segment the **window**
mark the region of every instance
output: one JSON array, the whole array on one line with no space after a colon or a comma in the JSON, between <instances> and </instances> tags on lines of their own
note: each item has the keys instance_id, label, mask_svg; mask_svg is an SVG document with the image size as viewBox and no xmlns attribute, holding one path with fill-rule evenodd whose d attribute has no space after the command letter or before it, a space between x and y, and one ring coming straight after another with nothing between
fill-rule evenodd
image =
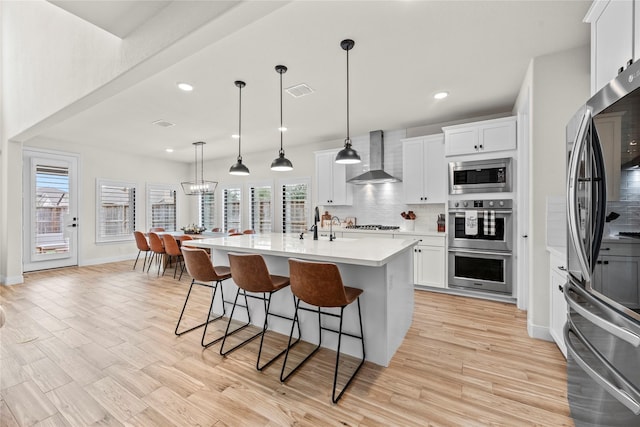
<instances>
[{"instance_id":1,"label":"window","mask_svg":"<svg viewBox=\"0 0 640 427\"><path fill-rule=\"evenodd\" d=\"M161 227L168 231L176 231L176 191L172 186L164 185L147 184L147 223L149 228L154 227Z\"/></svg>"},{"instance_id":2,"label":"window","mask_svg":"<svg viewBox=\"0 0 640 427\"><path fill-rule=\"evenodd\" d=\"M209 230L213 230L214 228L218 227L216 217L216 213L215 194L203 194L199 196L200 216L200 226L205 227Z\"/></svg>"},{"instance_id":3,"label":"window","mask_svg":"<svg viewBox=\"0 0 640 427\"><path fill-rule=\"evenodd\" d=\"M135 201L136 185L131 183L97 180L97 205L96 210L97 214L96 237L96 242L105 242L131 240L135 229Z\"/></svg>"},{"instance_id":4,"label":"window","mask_svg":"<svg viewBox=\"0 0 640 427\"><path fill-rule=\"evenodd\" d=\"M252 185L250 188L250 227L258 233L267 233L272 231L272 218L273 214L272 203L272 185Z\"/></svg>"},{"instance_id":5,"label":"window","mask_svg":"<svg viewBox=\"0 0 640 427\"><path fill-rule=\"evenodd\" d=\"M227 231L230 229L236 229L241 230L241 188L225 188L223 191L223 231Z\"/></svg>"},{"instance_id":6,"label":"window","mask_svg":"<svg viewBox=\"0 0 640 427\"><path fill-rule=\"evenodd\" d=\"M283 233L297 233L306 232L308 228L309 208L309 184L307 180L281 184L282 196L282 229Z\"/></svg>"}]
</instances>

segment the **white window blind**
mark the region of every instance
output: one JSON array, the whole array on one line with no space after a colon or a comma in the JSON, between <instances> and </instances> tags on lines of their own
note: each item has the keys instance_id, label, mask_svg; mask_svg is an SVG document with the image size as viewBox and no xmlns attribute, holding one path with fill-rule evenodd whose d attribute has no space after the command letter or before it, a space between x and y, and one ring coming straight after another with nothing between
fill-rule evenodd
<instances>
[{"instance_id":1,"label":"white window blind","mask_svg":"<svg viewBox=\"0 0 640 427\"><path fill-rule=\"evenodd\" d=\"M283 233L295 233L306 232L308 228L307 223L309 216L309 204L308 200L309 186L307 183L282 184L282 227Z\"/></svg>"},{"instance_id":2,"label":"white window blind","mask_svg":"<svg viewBox=\"0 0 640 427\"><path fill-rule=\"evenodd\" d=\"M241 198L242 192L240 188L227 188L223 190L224 203L223 210L223 229L225 232L231 229L241 230Z\"/></svg>"},{"instance_id":3,"label":"white window blind","mask_svg":"<svg viewBox=\"0 0 640 427\"><path fill-rule=\"evenodd\" d=\"M147 203L148 227L161 227L168 231L176 231L176 191L172 186L149 184L147 187Z\"/></svg>"},{"instance_id":4,"label":"white window blind","mask_svg":"<svg viewBox=\"0 0 640 427\"><path fill-rule=\"evenodd\" d=\"M207 230L212 230L217 227L216 212L215 194L203 194L199 196L200 214L200 225L207 228Z\"/></svg>"},{"instance_id":5,"label":"white window blind","mask_svg":"<svg viewBox=\"0 0 640 427\"><path fill-rule=\"evenodd\" d=\"M268 185L266 186L252 186L250 189L250 225L252 229L259 233L267 233L272 231L272 187Z\"/></svg>"},{"instance_id":6,"label":"white window blind","mask_svg":"<svg viewBox=\"0 0 640 427\"><path fill-rule=\"evenodd\" d=\"M135 184L120 182L98 180L97 185L97 210L96 242L106 242L128 240L132 240L135 227L135 201L136 189Z\"/></svg>"}]
</instances>

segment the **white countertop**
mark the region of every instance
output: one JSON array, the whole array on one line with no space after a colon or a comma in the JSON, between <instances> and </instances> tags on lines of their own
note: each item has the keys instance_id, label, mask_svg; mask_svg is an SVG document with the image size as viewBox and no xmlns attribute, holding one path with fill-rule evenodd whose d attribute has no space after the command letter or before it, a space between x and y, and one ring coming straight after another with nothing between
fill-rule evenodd
<instances>
[{"instance_id":1,"label":"white countertop","mask_svg":"<svg viewBox=\"0 0 640 427\"><path fill-rule=\"evenodd\" d=\"M346 238L339 238L331 242L325 237L315 241L306 233L304 239L300 239L298 234L266 233L193 240L184 242L184 246L189 246L232 251L257 253L269 255L292 257L299 257L305 259L358 265L379 266L384 265L397 255L412 248L418 241L408 239L368 238L364 239Z\"/></svg>"}]
</instances>

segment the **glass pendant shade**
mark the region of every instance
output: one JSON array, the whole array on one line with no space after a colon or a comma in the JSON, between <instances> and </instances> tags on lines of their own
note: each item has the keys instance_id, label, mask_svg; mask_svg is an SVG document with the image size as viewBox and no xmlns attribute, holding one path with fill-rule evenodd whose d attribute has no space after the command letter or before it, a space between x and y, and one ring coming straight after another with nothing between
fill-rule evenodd
<instances>
[{"instance_id":1,"label":"glass pendant shade","mask_svg":"<svg viewBox=\"0 0 640 427\"><path fill-rule=\"evenodd\" d=\"M283 110L282 87L282 75L287 71L287 67L283 65L276 65L275 70L280 74L280 125L279 129L280 133L280 146L279 155L271 164L271 170L276 171L291 171L293 168L292 162L285 157L285 153L283 147L283 134L286 129L283 125Z\"/></svg>"},{"instance_id":2,"label":"glass pendant shade","mask_svg":"<svg viewBox=\"0 0 640 427\"><path fill-rule=\"evenodd\" d=\"M190 195L213 194L217 188L218 182L214 181L208 181L203 179L203 147L205 142L200 141L193 143L195 150L195 179L191 181L182 182L181 185L185 194L186 195ZM198 151L200 151L200 156L198 156Z\"/></svg>"},{"instance_id":3,"label":"glass pendant shade","mask_svg":"<svg viewBox=\"0 0 640 427\"><path fill-rule=\"evenodd\" d=\"M239 89L239 110L238 133L238 153L237 162L229 168L229 174L234 175L245 176L250 174L250 172L246 165L244 165L242 161L241 150L241 124L242 88L246 86L246 83L242 81L235 81L234 83Z\"/></svg>"},{"instance_id":4,"label":"glass pendant shade","mask_svg":"<svg viewBox=\"0 0 640 427\"><path fill-rule=\"evenodd\" d=\"M341 164L356 164L361 162L361 159L357 152L352 148L351 141L349 134L349 59L349 51L354 47L355 43L352 39L344 39L340 44L342 49L346 51L346 93L346 136L343 150L339 151L335 159L335 162Z\"/></svg>"}]
</instances>

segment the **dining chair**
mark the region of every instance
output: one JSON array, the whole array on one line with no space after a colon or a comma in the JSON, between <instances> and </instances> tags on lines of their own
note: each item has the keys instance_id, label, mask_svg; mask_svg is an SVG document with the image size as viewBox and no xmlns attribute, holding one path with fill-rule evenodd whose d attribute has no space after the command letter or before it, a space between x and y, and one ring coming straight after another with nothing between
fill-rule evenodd
<instances>
[{"instance_id":1,"label":"dining chair","mask_svg":"<svg viewBox=\"0 0 640 427\"><path fill-rule=\"evenodd\" d=\"M151 259L148 265L147 272L149 272L152 261L155 259L158 264L158 270L157 274L159 276L160 266L164 264L164 256L166 253L162 240L159 235L154 232L148 232L149 241L149 245L151 250L153 254Z\"/></svg>"},{"instance_id":2,"label":"dining chair","mask_svg":"<svg viewBox=\"0 0 640 427\"><path fill-rule=\"evenodd\" d=\"M134 235L136 242L137 247L139 250L133 268L135 270L139 257L141 252L145 252L142 271L144 272L147 260L147 255L151 250L148 243L146 238L142 232L138 231L134 231Z\"/></svg>"},{"instance_id":3,"label":"dining chair","mask_svg":"<svg viewBox=\"0 0 640 427\"><path fill-rule=\"evenodd\" d=\"M165 252L168 257L169 264L175 257L174 280L176 277L178 266L182 267L181 268L180 279L184 271L183 259L183 255L180 247L177 241L173 235L169 234L163 234L162 238L163 240ZM163 271L163 276L166 271L166 267Z\"/></svg>"},{"instance_id":4,"label":"dining chair","mask_svg":"<svg viewBox=\"0 0 640 427\"><path fill-rule=\"evenodd\" d=\"M297 323L293 318L280 314L270 312L272 294L289 286L289 278L285 276L274 275L270 274L264 259L260 254L252 254L228 253L232 279L238 287L223 340L220 349L220 353L223 357L260 336L261 338L257 357L256 368L259 372L270 365L287 351L291 347L299 341L300 333L300 328L298 323L298 340L292 344L290 339L288 347L283 349L262 365L260 364L265 335L268 329L269 316L279 317ZM238 304L238 298L242 292L245 304L241 306L246 308L248 321L243 327L251 322L251 318L247 298L257 299L263 302L265 312L264 317L264 322L260 331L225 351L225 345L235 309ZM240 328L236 328L232 333L236 332Z\"/></svg>"},{"instance_id":5,"label":"dining chair","mask_svg":"<svg viewBox=\"0 0 640 427\"><path fill-rule=\"evenodd\" d=\"M221 228L217 227L215 228L214 228L210 231L215 232L221 232Z\"/></svg>"},{"instance_id":6,"label":"dining chair","mask_svg":"<svg viewBox=\"0 0 640 427\"><path fill-rule=\"evenodd\" d=\"M360 297L363 290L355 288L344 286L338 266L333 263L319 262L290 258L289 262L290 286L296 302L294 319L298 320L298 310L316 312L318 316L318 345L285 376L285 371L294 330L293 323L289 338L289 342L281 372L280 379L283 383L304 364L320 349L322 341L322 331L334 332L338 334L332 395L332 402L337 403L364 363L365 357L365 348L360 305ZM360 340L362 345L362 359L346 382L341 391L336 395L341 342L343 335ZM357 302L360 331L359 336L342 330L344 309L353 302ZM338 330L323 326L321 320L322 316L339 317L339 326ZM322 308L340 308L339 314L320 310ZM300 301L317 308L300 307Z\"/></svg>"},{"instance_id":7,"label":"dining chair","mask_svg":"<svg viewBox=\"0 0 640 427\"><path fill-rule=\"evenodd\" d=\"M228 234L237 233L239 232L239 230L235 228L231 228L227 230L227 232Z\"/></svg>"},{"instance_id":8,"label":"dining chair","mask_svg":"<svg viewBox=\"0 0 640 427\"><path fill-rule=\"evenodd\" d=\"M244 234L240 232L234 232L227 235L230 236L241 236Z\"/></svg>"},{"instance_id":9,"label":"dining chair","mask_svg":"<svg viewBox=\"0 0 640 427\"><path fill-rule=\"evenodd\" d=\"M256 234L255 230L251 229L248 229L243 231L243 234Z\"/></svg>"}]
</instances>

